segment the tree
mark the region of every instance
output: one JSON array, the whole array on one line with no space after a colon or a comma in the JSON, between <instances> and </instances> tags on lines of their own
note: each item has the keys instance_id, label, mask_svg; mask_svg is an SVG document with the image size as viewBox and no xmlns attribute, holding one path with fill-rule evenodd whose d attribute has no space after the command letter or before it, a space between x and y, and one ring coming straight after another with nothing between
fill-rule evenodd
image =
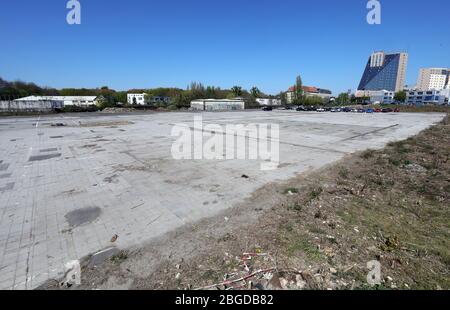
<instances>
[{"instance_id":1,"label":"tree","mask_svg":"<svg viewBox=\"0 0 450 310\"><path fill-rule=\"evenodd\" d=\"M298 99L296 100L301 101L303 98L303 86L302 79L300 75L299 74L296 78L295 95L295 99Z\"/></svg>"},{"instance_id":2,"label":"tree","mask_svg":"<svg viewBox=\"0 0 450 310\"><path fill-rule=\"evenodd\" d=\"M287 104L287 97L285 92L280 92L278 96L279 98L280 100L281 98L281 103L283 106Z\"/></svg>"},{"instance_id":3,"label":"tree","mask_svg":"<svg viewBox=\"0 0 450 310\"><path fill-rule=\"evenodd\" d=\"M127 103L127 92L123 91L119 91L121 92L117 92L116 95L117 102L119 102L123 104Z\"/></svg>"},{"instance_id":4,"label":"tree","mask_svg":"<svg viewBox=\"0 0 450 310\"><path fill-rule=\"evenodd\" d=\"M405 91L400 91L396 93L395 94L394 99L397 103L398 102L404 103L406 100L407 96Z\"/></svg>"},{"instance_id":5,"label":"tree","mask_svg":"<svg viewBox=\"0 0 450 310\"><path fill-rule=\"evenodd\" d=\"M8 82L4 80L0 77L0 89L4 88L9 86L9 83Z\"/></svg>"},{"instance_id":6,"label":"tree","mask_svg":"<svg viewBox=\"0 0 450 310\"><path fill-rule=\"evenodd\" d=\"M242 87L238 86L233 86L231 89L231 91L235 97L240 97L242 94Z\"/></svg>"},{"instance_id":7,"label":"tree","mask_svg":"<svg viewBox=\"0 0 450 310\"><path fill-rule=\"evenodd\" d=\"M59 91L53 88L41 87L33 83L26 83L21 81L9 82L0 78L0 100L12 100L17 99L23 97L34 95L39 96L55 96L60 94Z\"/></svg>"},{"instance_id":8,"label":"tree","mask_svg":"<svg viewBox=\"0 0 450 310\"><path fill-rule=\"evenodd\" d=\"M343 105L348 103L349 101L349 94L347 93L343 93L339 94L339 95L337 99L337 103Z\"/></svg>"},{"instance_id":9,"label":"tree","mask_svg":"<svg viewBox=\"0 0 450 310\"><path fill-rule=\"evenodd\" d=\"M261 93L260 90L256 87L255 86L251 88L250 92L252 96L252 97L256 98L260 96Z\"/></svg>"},{"instance_id":10,"label":"tree","mask_svg":"<svg viewBox=\"0 0 450 310\"><path fill-rule=\"evenodd\" d=\"M206 97L209 98L213 99L217 99L218 95L218 91L221 90L213 86L208 86L206 89Z\"/></svg>"},{"instance_id":11,"label":"tree","mask_svg":"<svg viewBox=\"0 0 450 310\"><path fill-rule=\"evenodd\" d=\"M324 102L323 98L319 96L313 95L315 96L309 96L305 98L304 99L303 101L305 105L312 106L322 105Z\"/></svg>"}]
</instances>

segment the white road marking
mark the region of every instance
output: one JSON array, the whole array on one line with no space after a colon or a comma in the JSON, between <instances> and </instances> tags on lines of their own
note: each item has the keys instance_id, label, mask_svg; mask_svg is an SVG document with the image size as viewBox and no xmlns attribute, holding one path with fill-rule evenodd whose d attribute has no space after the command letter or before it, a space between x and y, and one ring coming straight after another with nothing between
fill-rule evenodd
<instances>
[{"instance_id":1,"label":"white road marking","mask_svg":"<svg viewBox=\"0 0 450 310\"><path fill-rule=\"evenodd\" d=\"M36 128L38 128L39 124L39 122L41 117L40 115L36 123Z\"/></svg>"}]
</instances>

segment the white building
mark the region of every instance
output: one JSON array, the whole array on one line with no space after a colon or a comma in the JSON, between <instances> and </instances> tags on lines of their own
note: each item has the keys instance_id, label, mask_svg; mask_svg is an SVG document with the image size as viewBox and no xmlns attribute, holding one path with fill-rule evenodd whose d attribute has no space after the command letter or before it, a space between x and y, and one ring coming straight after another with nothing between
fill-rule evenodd
<instances>
[{"instance_id":1,"label":"white building","mask_svg":"<svg viewBox=\"0 0 450 310\"><path fill-rule=\"evenodd\" d=\"M191 109L197 111L219 111L240 110L245 110L245 101L241 99L199 99L191 101Z\"/></svg>"},{"instance_id":2,"label":"white building","mask_svg":"<svg viewBox=\"0 0 450 310\"><path fill-rule=\"evenodd\" d=\"M365 90L364 91L358 90L355 94L356 99L357 98L362 98L364 97L369 98L371 103L387 104L391 104L395 102L394 97L395 97L395 93L394 91L382 90L375 91Z\"/></svg>"},{"instance_id":3,"label":"white building","mask_svg":"<svg viewBox=\"0 0 450 310\"><path fill-rule=\"evenodd\" d=\"M442 90L434 90L420 91L422 90L411 91L407 93L407 103L417 105L431 104L440 105L449 105L450 89L444 89Z\"/></svg>"},{"instance_id":4,"label":"white building","mask_svg":"<svg viewBox=\"0 0 450 310\"><path fill-rule=\"evenodd\" d=\"M257 102L261 105L264 106L281 106L282 102L281 99L275 99L261 98L257 98L256 101Z\"/></svg>"},{"instance_id":5,"label":"white building","mask_svg":"<svg viewBox=\"0 0 450 310\"><path fill-rule=\"evenodd\" d=\"M391 104L394 103L395 92L391 91L383 90L379 91L369 91L370 102L373 103L387 104Z\"/></svg>"},{"instance_id":6,"label":"white building","mask_svg":"<svg viewBox=\"0 0 450 310\"><path fill-rule=\"evenodd\" d=\"M145 99L146 93L141 93L143 94L127 94L127 103L131 105L144 105L146 104Z\"/></svg>"},{"instance_id":7,"label":"white building","mask_svg":"<svg viewBox=\"0 0 450 310\"><path fill-rule=\"evenodd\" d=\"M90 106L98 104L98 96L30 96L28 97L20 98L15 100L15 101L38 102L62 102L64 106Z\"/></svg>"},{"instance_id":8,"label":"white building","mask_svg":"<svg viewBox=\"0 0 450 310\"><path fill-rule=\"evenodd\" d=\"M419 75L417 83L417 90L421 91L434 90L441 90L446 88L450 88L450 69L444 68L424 68L420 70Z\"/></svg>"},{"instance_id":9,"label":"white building","mask_svg":"<svg viewBox=\"0 0 450 310\"><path fill-rule=\"evenodd\" d=\"M22 111L35 112L48 112L58 110L63 108L63 101L34 101L16 100L14 101L0 101L0 111L5 112L18 112Z\"/></svg>"}]
</instances>

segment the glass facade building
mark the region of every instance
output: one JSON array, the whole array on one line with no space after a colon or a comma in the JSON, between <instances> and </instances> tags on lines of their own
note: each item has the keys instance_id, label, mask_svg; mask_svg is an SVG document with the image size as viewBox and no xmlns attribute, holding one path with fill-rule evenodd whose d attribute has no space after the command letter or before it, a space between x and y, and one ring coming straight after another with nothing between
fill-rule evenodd
<instances>
[{"instance_id":1,"label":"glass facade building","mask_svg":"<svg viewBox=\"0 0 450 310\"><path fill-rule=\"evenodd\" d=\"M387 54L380 52L372 54L367 63L366 67L359 85L358 90L363 91L377 91L381 90L392 91L399 91L403 89L406 73L407 53Z\"/></svg>"}]
</instances>

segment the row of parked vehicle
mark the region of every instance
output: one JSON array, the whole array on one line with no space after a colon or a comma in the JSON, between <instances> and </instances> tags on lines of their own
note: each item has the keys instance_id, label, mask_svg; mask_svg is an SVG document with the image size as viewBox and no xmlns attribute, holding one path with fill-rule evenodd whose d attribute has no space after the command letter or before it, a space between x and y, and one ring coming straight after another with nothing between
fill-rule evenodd
<instances>
[{"instance_id":1,"label":"row of parked vehicle","mask_svg":"<svg viewBox=\"0 0 450 310\"><path fill-rule=\"evenodd\" d=\"M364 113L387 113L400 112L399 108L363 108L341 107L325 107L305 106L300 106L294 109L297 111L307 111L326 112L330 112L334 113L339 112L343 112ZM280 110L293 110L293 107L284 107L282 108L277 108ZM264 107L263 110L266 111L271 111L274 109L271 107Z\"/></svg>"},{"instance_id":2,"label":"row of parked vehicle","mask_svg":"<svg viewBox=\"0 0 450 310\"><path fill-rule=\"evenodd\" d=\"M341 107L337 107L333 108L327 107L321 108L323 107L316 108L312 107L314 108L311 110L307 110L306 111L328 112L343 112L364 113L386 113L399 112L401 111L397 108L391 109L393 108L359 108ZM304 108L299 107L295 110L300 111L305 111L305 110Z\"/></svg>"}]
</instances>

